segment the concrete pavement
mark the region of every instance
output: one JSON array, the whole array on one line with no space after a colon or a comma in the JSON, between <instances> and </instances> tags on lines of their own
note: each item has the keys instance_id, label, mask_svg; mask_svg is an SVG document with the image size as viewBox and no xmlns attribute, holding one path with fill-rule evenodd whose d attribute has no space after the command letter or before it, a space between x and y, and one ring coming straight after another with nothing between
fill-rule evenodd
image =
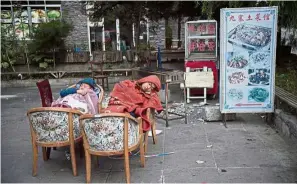
<instances>
[{"instance_id":1,"label":"concrete pavement","mask_svg":"<svg viewBox=\"0 0 297 184\"><path fill-rule=\"evenodd\" d=\"M153 146L151 138L149 142L149 155L167 152L175 152L174 154L158 157L146 158L146 168L140 168L140 160L138 156L132 157L130 161L131 175L131 182L136 183L197 183L201 182L214 183L218 182L231 183L249 182L282 183L297 183L297 145L281 136L273 129L264 123L259 115L251 114L238 115L237 121L229 122L227 130L220 122L210 122L206 123L199 121L195 110L191 116L190 124L184 124L183 120L170 121L170 126L166 128L164 120L158 120L157 128L163 130L162 134L158 135L158 144ZM85 182L85 164L84 159L77 158L78 177L72 177L71 162L65 158L65 148L60 148L56 151L52 151L51 159L45 163L42 159L43 155L39 154L38 166L38 173L36 177L32 177L32 151L28 121L26 114L27 110L33 107L37 107L41 104L37 88L33 87L26 88L2 88L1 109L1 142L1 182L29 182L60 183ZM99 168L93 161L92 168L92 182L101 183L125 183L124 165L123 160L100 157L99 162ZM63 86L52 86L55 98ZM171 95L178 100L179 95ZM4 95L17 95L15 96L2 96Z\"/></svg>"}]
</instances>

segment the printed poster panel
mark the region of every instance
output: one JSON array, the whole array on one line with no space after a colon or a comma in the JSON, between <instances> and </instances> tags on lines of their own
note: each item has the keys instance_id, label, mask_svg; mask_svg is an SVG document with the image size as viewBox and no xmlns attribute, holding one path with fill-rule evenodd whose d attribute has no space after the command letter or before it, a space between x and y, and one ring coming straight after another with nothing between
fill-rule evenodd
<instances>
[{"instance_id":1,"label":"printed poster panel","mask_svg":"<svg viewBox=\"0 0 297 184\"><path fill-rule=\"evenodd\" d=\"M39 9L35 9L33 7L31 11L32 23L42 23L46 22L46 14L45 10L40 8Z\"/></svg>"},{"instance_id":2,"label":"printed poster panel","mask_svg":"<svg viewBox=\"0 0 297 184\"><path fill-rule=\"evenodd\" d=\"M54 8L56 9L51 9L47 10L47 15L48 21L57 20L61 18L61 13L60 8Z\"/></svg>"},{"instance_id":3,"label":"printed poster panel","mask_svg":"<svg viewBox=\"0 0 297 184\"><path fill-rule=\"evenodd\" d=\"M15 33L16 37L21 40L21 39L25 39L29 37L29 21L27 8L25 9L14 11L14 13L15 19L14 17Z\"/></svg>"},{"instance_id":4,"label":"printed poster panel","mask_svg":"<svg viewBox=\"0 0 297 184\"><path fill-rule=\"evenodd\" d=\"M12 23L12 15L11 10L1 10L1 23Z\"/></svg>"},{"instance_id":5,"label":"printed poster panel","mask_svg":"<svg viewBox=\"0 0 297 184\"><path fill-rule=\"evenodd\" d=\"M259 113L274 112L274 90L276 43L277 35L277 17L278 11L277 7L262 7L260 8L247 8L221 9L221 48L220 57L221 59L220 102L221 113Z\"/></svg>"}]
</instances>

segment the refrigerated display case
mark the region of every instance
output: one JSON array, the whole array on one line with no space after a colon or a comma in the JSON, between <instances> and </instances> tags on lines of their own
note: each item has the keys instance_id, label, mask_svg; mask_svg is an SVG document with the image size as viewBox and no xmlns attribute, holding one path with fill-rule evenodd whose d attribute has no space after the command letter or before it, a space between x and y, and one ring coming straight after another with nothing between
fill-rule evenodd
<instances>
[{"instance_id":1,"label":"refrigerated display case","mask_svg":"<svg viewBox=\"0 0 297 184\"><path fill-rule=\"evenodd\" d=\"M217 55L218 50L217 31L217 21L213 20L200 20L198 21L190 21L185 23L185 70L187 66L193 69L201 69L204 67L210 68L213 72L214 79L214 83L213 88L208 88L206 94L216 96L218 92L218 73L217 64L218 60ZM204 93L203 89L191 89L190 92L191 95L200 95Z\"/></svg>"}]
</instances>

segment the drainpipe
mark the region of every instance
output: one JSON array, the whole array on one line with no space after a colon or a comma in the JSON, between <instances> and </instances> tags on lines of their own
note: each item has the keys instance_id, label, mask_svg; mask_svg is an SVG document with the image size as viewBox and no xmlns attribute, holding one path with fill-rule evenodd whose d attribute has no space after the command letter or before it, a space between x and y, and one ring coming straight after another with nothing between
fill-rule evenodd
<instances>
[{"instance_id":1,"label":"drainpipe","mask_svg":"<svg viewBox=\"0 0 297 184\"><path fill-rule=\"evenodd\" d=\"M105 33L104 22L104 18L102 18L102 50L105 51Z\"/></svg>"},{"instance_id":2,"label":"drainpipe","mask_svg":"<svg viewBox=\"0 0 297 184\"><path fill-rule=\"evenodd\" d=\"M117 45L117 50L120 51L120 31L119 24L119 20L117 17L116 22L116 31Z\"/></svg>"},{"instance_id":3,"label":"drainpipe","mask_svg":"<svg viewBox=\"0 0 297 184\"><path fill-rule=\"evenodd\" d=\"M135 47L135 24L133 22L132 27L132 31L133 43L133 47Z\"/></svg>"}]
</instances>

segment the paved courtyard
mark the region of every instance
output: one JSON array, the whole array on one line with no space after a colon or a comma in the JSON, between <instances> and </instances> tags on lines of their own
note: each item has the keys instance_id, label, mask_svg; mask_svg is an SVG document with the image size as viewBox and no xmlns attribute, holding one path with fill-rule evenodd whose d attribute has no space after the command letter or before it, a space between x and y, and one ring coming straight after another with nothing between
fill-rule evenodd
<instances>
[{"instance_id":1,"label":"paved courtyard","mask_svg":"<svg viewBox=\"0 0 297 184\"><path fill-rule=\"evenodd\" d=\"M214 183L219 182L230 183L271 182L283 183L288 182L297 183L297 145L279 135L277 131L265 124L259 115L251 114L238 115L236 121L228 122L228 129L219 122L211 122L205 123L197 120L199 117L193 113L189 124L184 124L183 120L170 121L170 126L166 128L163 120L158 120L157 128L163 130L162 134L158 135L158 143L154 146L150 138L149 143L148 155L166 152L174 152L174 154L158 157L146 158L146 168L140 168L140 160L138 156L133 156L130 161L131 175L131 182L136 183L197 183L201 182ZM25 114L29 108L41 106L40 99L36 86L27 88L2 88L1 107L1 182L52 183L81 183L85 182L85 166L84 159L77 158L78 176L73 177L71 167L71 163L65 156L66 148L59 148L52 152L50 161L43 162L41 153L39 154L38 167L38 173L36 177L32 177L32 148L28 120ZM124 165L123 160L104 157L100 157L99 166L93 161L92 168L92 182L101 183L125 183ZM52 86L54 96L57 97L59 90L63 86ZM14 96L2 96L4 95L16 95Z\"/></svg>"}]
</instances>

